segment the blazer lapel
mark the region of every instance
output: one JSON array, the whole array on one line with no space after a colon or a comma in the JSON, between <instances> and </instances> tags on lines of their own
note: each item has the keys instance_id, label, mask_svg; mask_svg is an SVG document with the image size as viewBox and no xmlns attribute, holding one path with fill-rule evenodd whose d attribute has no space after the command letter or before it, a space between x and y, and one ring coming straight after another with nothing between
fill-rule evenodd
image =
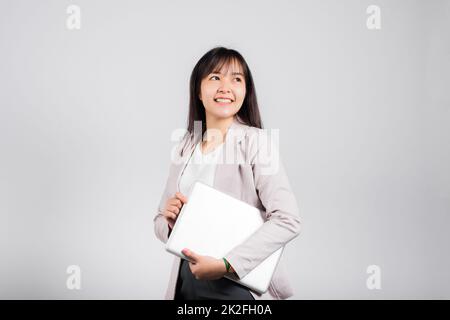
<instances>
[{"instance_id":1,"label":"blazer lapel","mask_svg":"<svg viewBox=\"0 0 450 320\"><path fill-rule=\"evenodd\" d=\"M227 132L225 139L224 146L223 150L236 150L237 146L245 136L245 131L247 130L248 126L240 122L235 116ZM184 159L181 164L178 164L178 170L176 184L176 188L179 193L180 191L180 181L184 171L187 165L195 150L195 147L199 141L199 139L194 139L194 142L189 139L186 149L185 148L186 156L183 152L183 157ZM225 163L225 158L223 162L217 163L215 172L214 185L219 190L226 186L229 177L228 173L230 169L230 164Z\"/></svg>"},{"instance_id":2,"label":"blazer lapel","mask_svg":"<svg viewBox=\"0 0 450 320\"><path fill-rule=\"evenodd\" d=\"M233 174L233 170L237 164L235 163L237 154L239 157L239 145L245 136L245 132L248 126L239 122L235 117L232 123L229 128L229 130L232 130L232 134L227 133L223 150L225 152L233 151L232 163L228 163L227 160L228 154L226 157L222 157L222 161L216 164L216 167L214 181L214 188L224 191L229 189L230 179L230 175Z\"/></svg>"}]
</instances>

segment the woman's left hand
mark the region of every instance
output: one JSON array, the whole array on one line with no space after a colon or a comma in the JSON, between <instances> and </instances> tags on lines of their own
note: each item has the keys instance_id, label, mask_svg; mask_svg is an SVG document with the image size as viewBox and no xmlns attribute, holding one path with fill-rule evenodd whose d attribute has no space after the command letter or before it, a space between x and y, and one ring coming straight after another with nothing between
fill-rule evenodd
<instances>
[{"instance_id":1,"label":"woman's left hand","mask_svg":"<svg viewBox=\"0 0 450 320\"><path fill-rule=\"evenodd\" d=\"M204 256L197 254L192 251L188 249L183 249L182 252L189 260L189 265L192 273L197 280L215 280L223 277L227 273L225 264L223 260L214 258L209 256Z\"/></svg>"}]
</instances>

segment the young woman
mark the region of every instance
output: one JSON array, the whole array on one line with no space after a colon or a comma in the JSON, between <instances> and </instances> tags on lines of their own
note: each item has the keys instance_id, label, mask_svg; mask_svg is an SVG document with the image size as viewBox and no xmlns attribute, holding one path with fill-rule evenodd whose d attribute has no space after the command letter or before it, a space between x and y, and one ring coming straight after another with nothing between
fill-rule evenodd
<instances>
[{"instance_id":1,"label":"young woman","mask_svg":"<svg viewBox=\"0 0 450 320\"><path fill-rule=\"evenodd\" d=\"M217 47L206 53L195 66L190 79L190 99L187 132L177 147L173 156L166 185L154 221L155 234L162 242L166 243L183 205L188 201L187 197L194 181L199 180L217 189L260 209L265 215L265 223L249 239L237 246L221 259L200 255L187 248L183 250L189 261L175 257L165 299L231 299L242 300L265 299L285 299L292 296L293 292L283 267L283 258L280 259L267 292L263 294L259 294L223 276L230 272L239 278L243 277L266 258L299 234L301 222L298 213L297 203L280 160L278 152L264 135L252 76L246 61L237 51L221 47ZM272 147L269 157L265 153ZM264 154L264 161L260 161Z\"/></svg>"}]
</instances>

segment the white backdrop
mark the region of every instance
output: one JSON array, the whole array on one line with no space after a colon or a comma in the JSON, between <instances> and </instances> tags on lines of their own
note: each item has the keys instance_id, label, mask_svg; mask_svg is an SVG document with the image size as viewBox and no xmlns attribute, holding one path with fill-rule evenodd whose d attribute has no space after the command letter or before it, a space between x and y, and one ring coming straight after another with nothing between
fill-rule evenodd
<instances>
[{"instance_id":1,"label":"white backdrop","mask_svg":"<svg viewBox=\"0 0 450 320\"><path fill-rule=\"evenodd\" d=\"M198 59L213 46L221 45L239 50L252 69L265 128L280 128L281 152L304 222L302 234L288 245L285 258L295 291L294 299L450 298L449 256L450 170L450 93L450 1L424 1L214 1L49 1L0 0L0 298L69 299L89 298L161 299L166 289L172 258L154 235L152 221L168 175L172 130L186 126L189 75ZM81 290L68 290L66 268L76 264L81 270ZM381 289L368 289L368 266L378 265ZM73 15L65 10L72 4L80 8L80 29L70 29ZM379 19L366 9L373 4L380 9ZM382 28L373 30L374 21Z\"/></svg>"}]
</instances>

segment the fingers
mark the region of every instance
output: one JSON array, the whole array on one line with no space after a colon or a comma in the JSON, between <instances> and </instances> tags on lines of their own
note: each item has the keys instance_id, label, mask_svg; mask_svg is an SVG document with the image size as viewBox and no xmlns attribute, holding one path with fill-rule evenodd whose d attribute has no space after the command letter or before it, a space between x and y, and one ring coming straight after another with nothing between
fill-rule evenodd
<instances>
[{"instance_id":1,"label":"fingers","mask_svg":"<svg viewBox=\"0 0 450 320\"><path fill-rule=\"evenodd\" d=\"M200 280L200 277L198 276L195 267L196 269L196 265L194 263L190 262L189 263L189 267L191 271L191 272L195 278L196 280Z\"/></svg>"},{"instance_id":2,"label":"fingers","mask_svg":"<svg viewBox=\"0 0 450 320\"><path fill-rule=\"evenodd\" d=\"M166 210L164 214L165 217L171 219L176 220L177 218L177 214L171 211Z\"/></svg>"},{"instance_id":3,"label":"fingers","mask_svg":"<svg viewBox=\"0 0 450 320\"><path fill-rule=\"evenodd\" d=\"M170 228L173 229L175 224L175 220L171 219L172 218L167 218L168 223Z\"/></svg>"},{"instance_id":4,"label":"fingers","mask_svg":"<svg viewBox=\"0 0 450 320\"><path fill-rule=\"evenodd\" d=\"M198 258L197 254L190 250L186 248L182 250L182 252L185 256L189 258L190 261L194 263L197 262Z\"/></svg>"},{"instance_id":5,"label":"fingers","mask_svg":"<svg viewBox=\"0 0 450 320\"><path fill-rule=\"evenodd\" d=\"M178 207L180 210L182 206L182 201L179 199L175 197L169 199L167 204L170 205Z\"/></svg>"},{"instance_id":6,"label":"fingers","mask_svg":"<svg viewBox=\"0 0 450 320\"><path fill-rule=\"evenodd\" d=\"M178 215L180 211L180 210L181 209L176 206L172 205L168 205L167 208L167 210Z\"/></svg>"},{"instance_id":7,"label":"fingers","mask_svg":"<svg viewBox=\"0 0 450 320\"><path fill-rule=\"evenodd\" d=\"M188 200L187 197L185 197L182 193L178 192L175 195L177 199L181 200L183 204L187 203Z\"/></svg>"},{"instance_id":8,"label":"fingers","mask_svg":"<svg viewBox=\"0 0 450 320\"><path fill-rule=\"evenodd\" d=\"M167 200L166 207L164 213L164 215L170 224L174 225L175 221L176 221L178 216L181 211L181 209L186 202L187 202L187 198L182 194L179 192L177 192L174 197Z\"/></svg>"},{"instance_id":9,"label":"fingers","mask_svg":"<svg viewBox=\"0 0 450 320\"><path fill-rule=\"evenodd\" d=\"M177 206L168 204L166 207L166 209L164 215L169 218L176 220L177 217L180 212L180 208Z\"/></svg>"}]
</instances>

